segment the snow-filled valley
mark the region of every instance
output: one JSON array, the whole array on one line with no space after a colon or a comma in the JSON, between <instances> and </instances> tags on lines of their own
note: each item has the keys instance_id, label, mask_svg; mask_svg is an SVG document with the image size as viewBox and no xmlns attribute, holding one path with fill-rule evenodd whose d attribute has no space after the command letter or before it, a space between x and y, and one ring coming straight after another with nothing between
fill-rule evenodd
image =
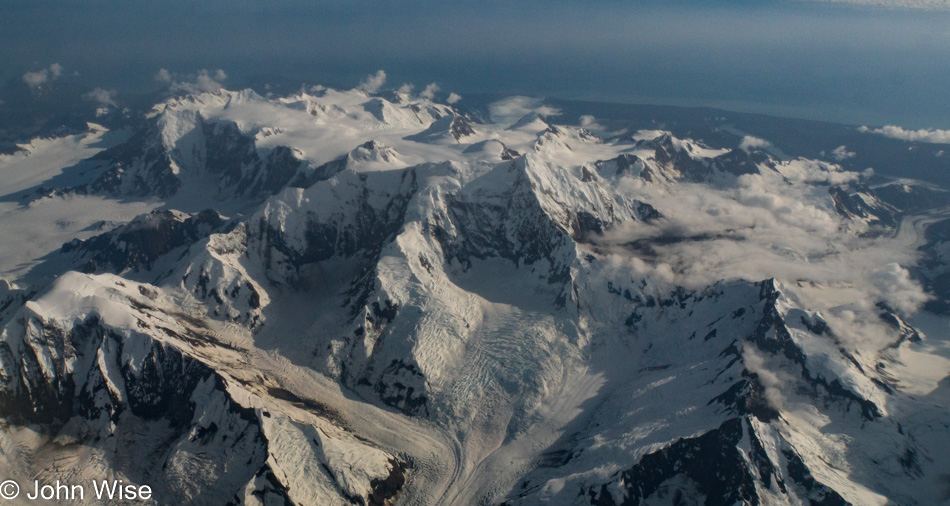
<instances>
[{"instance_id":1,"label":"snow-filled valley","mask_svg":"<svg viewBox=\"0 0 950 506\"><path fill-rule=\"evenodd\" d=\"M827 161L779 156L765 144L735 135L734 145L711 145L662 130L614 131L584 127L528 100L499 100L482 118L429 98L398 92L342 91L317 86L283 97L224 90L170 96L116 132L91 122L87 132L26 143L0 159L0 470L16 479L83 480L113 478L153 487L158 504L447 504L938 504L950 497L950 294L950 193L930 184L852 171Z\"/></svg>"}]
</instances>

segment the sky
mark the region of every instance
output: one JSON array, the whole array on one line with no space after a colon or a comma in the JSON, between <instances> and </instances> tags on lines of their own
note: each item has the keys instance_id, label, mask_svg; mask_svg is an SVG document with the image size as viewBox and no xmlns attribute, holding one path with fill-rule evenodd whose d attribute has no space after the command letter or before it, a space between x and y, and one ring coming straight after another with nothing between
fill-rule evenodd
<instances>
[{"instance_id":1,"label":"sky","mask_svg":"<svg viewBox=\"0 0 950 506\"><path fill-rule=\"evenodd\" d=\"M224 69L231 85L260 77L351 87L378 69L386 70L389 85L439 83L443 89L464 93L502 93L617 102L715 106L727 109L868 125L895 124L910 128L950 128L950 0L858 0L840 1L776 0L668 1L604 0L591 2L474 0L467 2L365 0L281 0L266 3L241 0L168 0L161 2L102 0L3 0L0 17L0 78L9 80L59 64L63 78L118 91L143 91L158 88L155 77L160 68L183 75L206 69Z\"/></svg>"}]
</instances>

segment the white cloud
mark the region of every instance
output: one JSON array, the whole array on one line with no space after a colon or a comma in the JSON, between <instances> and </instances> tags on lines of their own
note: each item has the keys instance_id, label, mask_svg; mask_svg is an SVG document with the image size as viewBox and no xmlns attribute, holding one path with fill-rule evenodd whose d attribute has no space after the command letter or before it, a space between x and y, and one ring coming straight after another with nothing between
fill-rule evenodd
<instances>
[{"instance_id":1,"label":"white cloud","mask_svg":"<svg viewBox=\"0 0 950 506\"><path fill-rule=\"evenodd\" d=\"M869 300L860 300L848 305L831 308L820 313L822 317L841 341L853 349L877 351L894 343L897 339L892 329L878 317L879 309Z\"/></svg>"},{"instance_id":2,"label":"white cloud","mask_svg":"<svg viewBox=\"0 0 950 506\"><path fill-rule=\"evenodd\" d=\"M675 276L672 268L669 264L663 263L652 265L634 256L621 254L608 254L603 259L610 268L606 271L608 274L608 278L614 278L620 272L628 269L637 277L668 285L672 285L675 281Z\"/></svg>"},{"instance_id":3,"label":"white cloud","mask_svg":"<svg viewBox=\"0 0 950 506\"><path fill-rule=\"evenodd\" d=\"M425 98L431 100L435 98L435 93L440 90L440 86L436 83L432 82L434 83L427 84L424 90L420 93L420 97Z\"/></svg>"},{"instance_id":4,"label":"white cloud","mask_svg":"<svg viewBox=\"0 0 950 506\"><path fill-rule=\"evenodd\" d=\"M227 77L221 69L214 72L214 78L208 70L203 69L198 72L197 77L194 83L198 90L203 91L215 91L222 88L223 86L219 81Z\"/></svg>"},{"instance_id":5,"label":"white cloud","mask_svg":"<svg viewBox=\"0 0 950 506\"><path fill-rule=\"evenodd\" d=\"M735 184L717 188L702 184L681 183L658 194L648 185L618 183L628 197L645 200L664 216L648 224L636 222L615 226L596 241L598 251L613 263L627 262L633 272L649 279L666 281L692 289L699 289L721 280L759 281L773 277L784 283L786 291L810 310L820 310L837 335L853 349L877 350L893 342L897 336L877 316L876 302L883 300L901 312L915 311L928 297L903 266L917 262L917 251L902 238L895 236L866 237L867 224L842 219L835 210L827 187L859 176L823 162L797 160L777 165L778 170L740 176Z\"/></svg>"},{"instance_id":6,"label":"white cloud","mask_svg":"<svg viewBox=\"0 0 950 506\"><path fill-rule=\"evenodd\" d=\"M632 176L622 177L615 186L628 198L648 202L663 215L650 223L632 222L619 224L594 240L594 250L611 268L621 268L659 287L676 285L699 290L719 281L743 280L754 282L776 277L792 305L819 312L845 347L855 351L873 353L895 342L899 338L892 327L878 317L880 300L904 314L916 311L929 297L904 266L915 265L919 260L915 245L898 234L867 235L871 225L861 221L842 218L837 212L828 187L862 178L857 172L845 171L832 162L798 159L777 164L775 168L710 185L681 182L657 192L657 187ZM779 407L784 400L775 377L759 372L770 403ZM758 364L768 370L769 355L753 356L746 357L752 371Z\"/></svg>"},{"instance_id":7,"label":"white cloud","mask_svg":"<svg viewBox=\"0 0 950 506\"><path fill-rule=\"evenodd\" d=\"M55 80L61 76L63 68L59 63L53 63L47 68L32 72L26 72L21 79L31 88L36 88L42 85Z\"/></svg>"},{"instance_id":8,"label":"white cloud","mask_svg":"<svg viewBox=\"0 0 950 506\"><path fill-rule=\"evenodd\" d=\"M83 95L84 99L93 101L103 105L116 106L115 100L116 92L115 90L106 90L101 88L97 88Z\"/></svg>"},{"instance_id":9,"label":"white cloud","mask_svg":"<svg viewBox=\"0 0 950 506\"><path fill-rule=\"evenodd\" d=\"M23 75L22 79L29 87L34 88L46 83L48 80L49 72L45 69L35 72L28 72Z\"/></svg>"},{"instance_id":10,"label":"white cloud","mask_svg":"<svg viewBox=\"0 0 950 506\"><path fill-rule=\"evenodd\" d=\"M827 183L836 185L848 183L858 179L863 175L869 178L873 173L873 169L867 169L860 175L855 172L841 170L840 166L819 161L799 158L777 166L777 170L790 182Z\"/></svg>"},{"instance_id":11,"label":"white cloud","mask_svg":"<svg viewBox=\"0 0 950 506\"><path fill-rule=\"evenodd\" d=\"M171 74L166 68L161 68L155 76L155 80L161 82L171 82L172 78Z\"/></svg>"},{"instance_id":12,"label":"white cloud","mask_svg":"<svg viewBox=\"0 0 950 506\"><path fill-rule=\"evenodd\" d=\"M549 106L543 105L543 99L523 96L508 97L492 103L488 107L490 116L493 121L499 124L509 124L513 123L532 111L544 116L556 116L562 114L561 110Z\"/></svg>"},{"instance_id":13,"label":"white cloud","mask_svg":"<svg viewBox=\"0 0 950 506\"><path fill-rule=\"evenodd\" d=\"M950 9L950 0L809 0L812 1L835 3L843 3L873 7L880 7L896 9L911 9L934 10L945 10Z\"/></svg>"},{"instance_id":14,"label":"white cloud","mask_svg":"<svg viewBox=\"0 0 950 506\"><path fill-rule=\"evenodd\" d=\"M768 363L767 357L749 345L743 345L742 350L743 361L747 370L757 375L759 382L764 388L764 396L770 407L776 410L781 410L785 401L785 397L781 390L783 386L793 384L794 380L791 376Z\"/></svg>"},{"instance_id":15,"label":"white cloud","mask_svg":"<svg viewBox=\"0 0 950 506\"><path fill-rule=\"evenodd\" d=\"M809 232L819 232L832 233L837 231L839 225L837 216L833 216L828 209L822 209L806 201L789 196L779 191L774 188L775 181L766 178L758 174L748 174L738 177L739 189L735 198L742 204L749 207L756 207L770 212L774 218L791 226L797 227Z\"/></svg>"},{"instance_id":16,"label":"white cloud","mask_svg":"<svg viewBox=\"0 0 950 506\"><path fill-rule=\"evenodd\" d=\"M364 81L361 82L358 88L369 93L375 93L385 84L387 77L384 70L380 69L374 74L369 74Z\"/></svg>"},{"instance_id":17,"label":"white cloud","mask_svg":"<svg viewBox=\"0 0 950 506\"><path fill-rule=\"evenodd\" d=\"M833 150L831 153L832 158L839 162L846 160L844 159L852 158L857 154L854 152L847 151L846 146L842 145Z\"/></svg>"},{"instance_id":18,"label":"white cloud","mask_svg":"<svg viewBox=\"0 0 950 506\"><path fill-rule=\"evenodd\" d=\"M162 80L166 78L173 81L169 89L175 92L193 93L212 92L223 89L223 85L220 81L226 79L227 75L223 70L219 69L212 71L205 69L198 70L197 74L186 76L180 76L169 73L164 69L161 69L156 77L157 80Z\"/></svg>"},{"instance_id":19,"label":"white cloud","mask_svg":"<svg viewBox=\"0 0 950 506\"><path fill-rule=\"evenodd\" d=\"M739 146L740 149L747 151L754 149L765 148L763 147L771 146L769 142L763 139L752 136L744 136Z\"/></svg>"},{"instance_id":20,"label":"white cloud","mask_svg":"<svg viewBox=\"0 0 950 506\"><path fill-rule=\"evenodd\" d=\"M898 126L892 125L888 125L881 128L870 128L866 126L859 127L859 132L877 134L896 139L914 142L937 143L950 143L950 130L930 129L908 130Z\"/></svg>"},{"instance_id":21,"label":"white cloud","mask_svg":"<svg viewBox=\"0 0 950 506\"><path fill-rule=\"evenodd\" d=\"M580 126L587 129L594 130L603 130L603 126L596 122L596 118L592 115L583 115L579 117L580 121Z\"/></svg>"},{"instance_id":22,"label":"white cloud","mask_svg":"<svg viewBox=\"0 0 950 506\"><path fill-rule=\"evenodd\" d=\"M410 83L404 83L396 90L400 93L407 94L411 94L414 88L414 85Z\"/></svg>"},{"instance_id":23,"label":"white cloud","mask_svg":"<svg viewBox=\"0 0 950 506\"><path fill-rule=\"evenodd\" d=\"M890 307L906 314L915 312L930 298L911 277L908 270L896 263L890 263L872 274L871 279L872 283L879 291L881 297Z\"/></svg>"},{"instance_id":24,"label":"white cloud","mask_svg":"<svg viewBox=\"0 0 950 506\"><path fill-rule=\"evenodd\" d=\"M454 104L460 101L462 98L459 94L452 92L452 94L451 92L446 100L448 104Z\"/></svg>"}]
</instances>

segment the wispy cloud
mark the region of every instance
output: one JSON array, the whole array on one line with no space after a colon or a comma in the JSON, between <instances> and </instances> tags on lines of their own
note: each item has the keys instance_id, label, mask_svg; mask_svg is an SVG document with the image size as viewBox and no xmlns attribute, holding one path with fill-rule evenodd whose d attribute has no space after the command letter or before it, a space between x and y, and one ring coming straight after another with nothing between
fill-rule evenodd
<instances>
[{"instance_id":1,"label":"wispy cloud","mask_svg":"<svg viewBox=\"0 0 950 506\"><path fill-rule=\"evenodd\" d=\"M840 162L845 160L849 158L853 158L857 153L847 150L846 146L842 145L834 149L831 153L832 158Z\"/></svg>"},{"instance_id":2,"label":"wispy cloud","mask_svg":"<svg viewBox=\"0 0 950 506\"><path fill-rule=\"evenodd\" d=\"M446 100L446 102L450 104L454 104L458 102L462 99L461 95L458 94L454 92L452 92Z\"/></svg>"},{"instance_id":3,"label":"wispy cloud","mask_svg":"<svg viewBox=\"0 0 950 506\"><path fill-rule=\"evenodd\" d=\"M488 107L490 116L493 121L500 124L509 124L513 123L527 114L533 112L546 116L556 116L562 114L562 110L542 104L544 99L524 96L513 96L491 103Z\"/></svg>"},{"instance_id":4,"label":"wispy cloud","mask_svg":"<svg viewBox=\"0 0 950 506\"><path fill-rule=\"evenodd\" d=\"M756 374L764 389L765 399L773 409L781 410L785 401L785 396L782 391L783 387L794 384L794 378L775 365L769 363L771 357L760 352L752 346L742 345L742 351L745 367L751 372Z\"/></svg>"},{"instance_id":5,"label":"wispy cloud","mask_svg":"<svg viewBox=\"0 0 950 506\"><path fill-rule=\"evenodd\" d=\"M918 262L917 251L902 238L884 235L873 239L861 236L874 225L840 218L828 191L829 186L857 180L862 176L828 163L799 159L777 165L775 171L745 175L718 189L702 185L680 184L659 197L649 189L628 186L630 195L650 202L664 216L650 223L633 222L613 228L598 239L598 247L612 263L623 262L643 277L697 289L720 280L758 281L775 277L811 309L819 311L843 341L857 349L879 349L893 342L894 334L877 317L881 300L897 311L908 314L916 312L929 296L906 268Z\"/></svg>"},{"instance_id":6,"label":"wispy cloud","mask_svg":"<svg viewBox=\"0 0 950 506\"><path fill-rule=\"evenodd\" d=\"M116 94L116 90L108 90L101 88L95 88L94 90L83 95L84 99L93 101L105 106L116 106L115 98Z\"/></svg>"},{"instance_id":7,"label":"wispy cloud","mask_svg":"<svg viewBox=\"0 0 950 506\"><path fill-rule=\"evenodd\" d=\"M602 130L605 128L597 122L596 118L592 115L581 115L579 118L581 127L592 130Z\"/></svg>"},{"instance_id":8,"label":"wispy cloud","mask_svg":"<svg viewBox=\"0 0 950 506\"><path fill-rule=\"evenodd\" d=\"M877 134L906 141L932 143L950 143L950 130L930 129L909 130L899 126L891 125L887 125L882 128L870 128L866 126L858 127L860 132Z\"/></svg>"},{"instance_id":9,"label":"wispy cloud","mask_svg":"<svg viewBox=\"0 0 950 506\"><path fill-rule=\"evenodd\" d=\"M174 92L187 93L194 93L211 92L219 90L224 87L222 83L229 76L221 69L212 70L204 69L199 70L196 74L190 74L182 75L171 72L162 67L155 76L155 80L160 82L169 83L169 89ZM102 96L101 92L98 96Z\"/></svg>"},{"instance_id":10,"label":"wispy cloud","mask_svg":"<svg viewBox=\"0 0 950 506\"><path fill-rule=\"evenodd\" d=\"M27 72L22 76L22 80L31 88L35 89L42 85L55 80L59 78L63 69L61 65L57 63L53 63L47 68L32 72Z\"/></svg>"},{"instance_id":11,"label":"wispy cloud","mask_svg":"<svg viewBox=\"0 0 950 506\"><path fill-rule=\"evenodd\" d=\"M804 0L819 2L849 4L898 9L913 9L936 10L950 10L950 0Z\"/></svg>"},{"instance_id":12,"label":"wispy cloud","mask_svg":"<svg viewBox=\"0 0 950 506\"><path fill-rule=\"evenodd\" d=\"M420 97L428 99L434 99L436 93L440 90L440 86L436 83L432 82L434 83L427 84L424 90L420 93Z\"/></svg>"},{"instance_id":13,"label":"wispy cloud","mask_svg":"<svg viewBox=\"0 0 950 506\"><path fill-rule=\"evenodd\" d=\"M771 145L769 142L763 139L748 135L744 136L739 146L740 149L747 151L754 149L763 148Z\"/></svg>"},{"instance_id":14,"label":"wispy cloud","mask_svg":"<svg viewBox=\"0 0 950 506\"><path fill-rule=\"evenodd\" d=\"M895 309L903 313L913 313L931 298L925 293L917 282L912 279L908 270L896 263L890 263L873 273L871 280L873 284L878 290L882 299Z\"/></svg>"},{"instance_id":15,"label":"wispy cloud","mask_svg":"<svg viewBox=\"0 0 950 506\"><path fill-rule=\"evenodd\" d=\"M172 89L179 91L183 91L191 93L216 91L223 88L221 81L225 80L227 76L223 70L219 69L212 71L203 69L198 72L193 81L176 82L172 84Z\"/></svg>"},{"instance_id":16,"label":"wispy cloud","mask_svg":"<svg viewBox=\"0 0 950 506\"><path fill-rule=\"evenodd\" d=\"M360 89L369 93L375 93L385 84L387 77L385 70L380 69L374 74L369 74L364 81L360 82L359 89Z\"/></svg>"}]
</instances>

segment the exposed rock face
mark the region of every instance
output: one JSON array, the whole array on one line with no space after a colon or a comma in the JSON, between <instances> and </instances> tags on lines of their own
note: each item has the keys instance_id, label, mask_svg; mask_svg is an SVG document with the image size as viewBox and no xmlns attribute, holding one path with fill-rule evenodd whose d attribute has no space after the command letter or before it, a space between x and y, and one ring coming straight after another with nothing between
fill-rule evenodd
<instances>
[{"instance_id":1,"label":"exposed rock face","mask_svg":"<svg viewBox=\"0 0 950 506\"><path fill-rule=\"evenodd\" d=\"M85 241L74 240L61 248L62 253L71 253L77 256L77 262L82 264L81 271L89 273L105 271L110 272L122 272L128 270L150 270L157 259L176 249L186 247L222 228L226 221L214 211L209 209L193 216L189 216L171 211L156 211L146 216L142 216L117 229Z\"/></svg>"},{"instance_id":2,"label":"exposed rock face","mask_svg":"<svg viewBox=\"0 0 950 506\"><path fill-rule=\"evenodd\" d=\"M870 185L864 176L813 160L778 160L765 152L715 148L665 132L644 132L609 140L532 112L511 126L485 124L431 101L324 90L277 99L224 91L171 100L155 108L130 140L95 157L100 169L84 189L98 196L165 199L164 207L103 233L67 243L44 259L32 286L0 281L0 413L12 431L36 428L37 439L4 434L0 446L42 457L27 472L50 477L107 472L154 487L162 503L221 504L691 504L838 504L874 502L927 503L945 462L941 379L925 375L941 364L915 314L946 275L946 240L937 189ZM926 258L913 272L898 266L883 273L866 266L899 250L904 260L917 257ZM233 212L168 210L191 195L232 206ZM922 239L911 234L932 221L937 224ZM915 359L930 366L910 374ZM59 470L48 462L77 462Z\"/></svg>"},{"instance_id":3,"label":"exposed rock face","mask_svg":"<svg viewBox=\"0 0 950 506\"><path fill-rule=\"evenodd\" d=\"M221 199L241 198L258 201L275 194L288 185L293 178L309 173L294 148L280 145L264 149L258 147L257 141L272 135L272 130L264 130L255 136L243 131L232 121L209 121L196 111L167 109L163 113L145 120L145 125L126 142L97 154L94 160L103 167L101 175L89 184L81 186L76 190L114 196L155 196L168 198L196 185L208 186L206 196Z\"/></svg>"},{"instance_id":4,"label":"exposed rock face","mask_svg":"<svg viewBox=\"0 0 950 506\"><path fill-rule=\"evenodd\" d=\"M9 320L4 332L22 337L0 342L0 414L12 422L42 427L45 452L77 460L72 472L84 479L95 479L96 465L105 465L128 482L150 485L157 497L167 501L196 504L221 504L222 498L232 498L233 504L245 504L264 495L300 504L331 500L340 490L352 500L382 504L396 495L404 483L405 463L369 447L363 458L376 459L362 484L347 474L352 463L343 463L332 448L344 442L312 427L293 422L284 414L271 411L253 391L253 386L207 365L208 356L197 358L191 348L225 347L200 320L170 311L160 290L109 275L93 276L71 273L62 277L51 291L26 304ZM303 491L294 486L296 478L283 467L288 465L283 448L290 440L309 437L316 452L310 457L324 468L323 483ZM57 305L70 298L95 302L85 315L59 314ZM93 449L91 453L74 453L76 444Z\"/></svg>"}]
</instances>

